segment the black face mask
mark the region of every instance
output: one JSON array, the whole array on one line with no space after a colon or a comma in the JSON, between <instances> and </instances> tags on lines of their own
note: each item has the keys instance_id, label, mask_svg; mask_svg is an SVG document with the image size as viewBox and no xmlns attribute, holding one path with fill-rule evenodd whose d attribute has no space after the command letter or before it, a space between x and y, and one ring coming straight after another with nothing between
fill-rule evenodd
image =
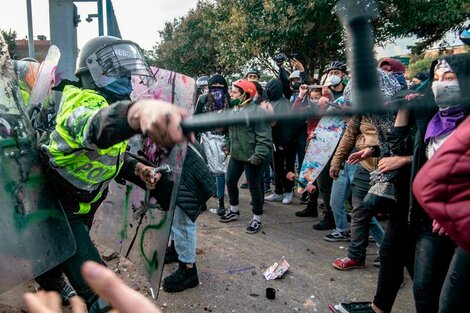
<instances>
[{"instance_id":1,"label":"black face mask","mask_svg":"<svg viewBox=\"0 0 470 313\"><path fill-rule=\"evenodd\" d=\"M132 86L131 82L129 78L119 78L110 84L101 88L100 87L100 92L106 99L109 103L113 103L122 100L129 100L132 92Z\"/></svg>"},{"instance_id":2,"label":"black face mask","mask_svg":"<svg viewBox=\"0 0 470 313\"><path fill-rule=\"evenodd\" d=\"M302 82L295 82L292 84L291 85L294 91L299 91L299 89L302 84Z\"/></svg>"}]
</instances>

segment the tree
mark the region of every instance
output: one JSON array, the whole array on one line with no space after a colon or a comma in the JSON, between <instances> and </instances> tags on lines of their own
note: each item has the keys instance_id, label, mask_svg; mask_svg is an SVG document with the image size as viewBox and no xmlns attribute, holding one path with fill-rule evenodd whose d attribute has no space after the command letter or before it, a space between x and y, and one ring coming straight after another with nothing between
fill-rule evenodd
<instances>
[{"instance_id":1,"label":"tree","mask_svg":"<svg viewBox=\"0 0 470 313\"><path fill-rule=\"evenodd\" d=\"M276 52L299 53L302 62L310 71L310 77L315 73L320 74L328 63L334 60L344 60L345 44L344 30L333 11L336 0L199 0L196 9L190 11L185 17L171 23L160 34L163 40L154 47L153 53L158 63L192 75L219 72L227 75L242 72L243 68L253 64L265 69L275 71L271 58ZM458 29L465 21L470 12L470 7L465 0L447 0L443 1L427 0L377 0L381 15L373 24L376 42L384 44L394 39L415 35L419 40L413 47L413 51L417 53L442 39L447 32Z\"/></svg>"},{"instance_id":2,"label":"tree","mask_svg":"<svg viewBox=\"0 0 470 313\"><path fill-rule=\"evenodd\" d=\"M167 68L193 76L199 76L205 74L221 72L220 62L215 48L219 43L214 29L217 22L216 10L214 10L214 4L207 2L199 1L195 9L189 11L187 16L166 23L164 30L159 32L161 38L161 42L154 46L154 50L151 54L155 60L155 64L161 67Z\"/></svg>"},{"instance_id":3,"label":"tree","mask_svg":"<svg viewBox=\"0 0 470 313\"><path fill-rule=\"evenodd\" d=\"M418 60L410 64L407 69L407 75L410 79L411 78L419 72L424 72L428 73L432 62L437 58L435 57L425 57L423 58Z\"/></svg>"},{"instance_id":4,"label":"tree","mask_svg":"<svg viewBox=\"0 0 470 313\"><path fill-rule=\"evenodd\" d=\"M16 44L17 32L10 29L8 31L2 30L0 30L8 46L9 53L12 58L13 58L14 54L13 51L15 50L16 46Z\"/></svg>"}]
</instances>

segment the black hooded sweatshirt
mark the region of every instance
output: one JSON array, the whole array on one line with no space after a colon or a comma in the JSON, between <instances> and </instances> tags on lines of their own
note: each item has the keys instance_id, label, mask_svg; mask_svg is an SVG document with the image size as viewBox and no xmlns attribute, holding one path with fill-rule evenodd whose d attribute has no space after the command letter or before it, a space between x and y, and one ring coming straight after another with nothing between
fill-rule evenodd
<instances>
[{"instance_id":1,"label":"black hooded sweatshirt","mask_svg":"<svg viewBox=\"0 0 470 313\"><path fill-rule=\"evenodd\" d=\"M277 79L273 79L267 83L266 88L266 96L268 100L271 104L275 112L279 114L289 114L291 109L291 105L289 100L283 96L283 84L281 80ZM278 122L272 128L273 143L277 146L287 147L291 134L291 122Z\"/></svg>"}]
</instances>

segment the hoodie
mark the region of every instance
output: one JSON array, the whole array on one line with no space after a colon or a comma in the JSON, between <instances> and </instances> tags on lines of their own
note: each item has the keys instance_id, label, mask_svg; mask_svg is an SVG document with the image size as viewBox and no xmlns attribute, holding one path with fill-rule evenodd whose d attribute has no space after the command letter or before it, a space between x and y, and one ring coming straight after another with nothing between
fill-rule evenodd
<instances>
[{"instance_id":1,"label":"hoodie","mask_svg":"<svg viewBox=\"0 0 470 313\"><path fill-rule=\"evenodd\" d=\"M268 100L271 104L276 114L289 114L291 109L291 105L289 100L284 97L283 90L283 85L281 80L277 79L273 79L268 82L266 86L266 96ZM291 134L291 122L277 122L272 128L273 143L277 146L287 147Z\"/></svg>"}]
</instances>

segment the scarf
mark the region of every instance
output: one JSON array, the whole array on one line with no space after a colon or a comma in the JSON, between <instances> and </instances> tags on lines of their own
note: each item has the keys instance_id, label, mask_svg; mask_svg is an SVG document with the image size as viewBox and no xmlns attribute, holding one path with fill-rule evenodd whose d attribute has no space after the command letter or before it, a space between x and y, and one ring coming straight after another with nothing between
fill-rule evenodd
<instances>
[{"instance_id":1,"label":"scarf","mask_svg":"<svg viewBox=\"0 0 470 313\"><path fill-rule=\"evenodd\" d=\"M442 110L436 113L429 123L426 130L424 142L427 144L431 138L435 138L451 132L455 130L462 120L465 118L463 110L463 106L457 106Z\"/></svg>"}]
</instances>

